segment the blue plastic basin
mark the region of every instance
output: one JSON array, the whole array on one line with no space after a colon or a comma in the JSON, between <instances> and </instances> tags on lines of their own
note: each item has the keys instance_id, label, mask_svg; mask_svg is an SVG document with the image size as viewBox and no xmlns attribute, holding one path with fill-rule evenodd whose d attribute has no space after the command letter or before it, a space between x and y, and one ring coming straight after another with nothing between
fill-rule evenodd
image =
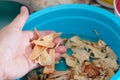
<instances>
[{"instance_id":1,"label":"blue plastic basin","mask_svg":"<svg viewBox=\"0 0 120 80\"><path fill-rule=\"evenodd\" d=\"M69 4L65 5L61 5L52 7L38 11L31 15L29 19L23 29L24 30L33 30L35 26L39 30L54 30L58 32L62 32L63 35L75 34L88 36L88 39L92 40L91 39L91 38L97 40L98 38L94 32L92 31L94 30L98 30L96 31L100 34L99 37L107 43L114 51L118 57L118 61L120 65L120 19L118 17L111 13L107 11L97 7L93 6L86 5L74 4ZM110 79L113 80L120 80L120 70Z\"/></svg>"}]
</instances>

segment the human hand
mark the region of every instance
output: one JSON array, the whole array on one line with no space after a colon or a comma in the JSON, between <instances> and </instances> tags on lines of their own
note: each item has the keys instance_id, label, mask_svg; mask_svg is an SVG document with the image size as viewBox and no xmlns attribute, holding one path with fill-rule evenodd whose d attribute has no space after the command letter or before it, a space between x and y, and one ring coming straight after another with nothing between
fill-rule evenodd
<instances>
[{"instance_id":1,"label":"human hand","mask_svg":"<svg viewBox=\"0 0 120 80\"><path fill-rule=\"evenodd\" d=\"M23 27L29 15L28 11L26 7L22 7L21 10L20 14L12 21L14 22L12 22L1 30L0 31L0 64L2 68L1 68L3 72L3 79L15 79L24 75L31 70L37 66L37 65L31 62L28 57L31 52L30 39L34 36L32 32L28 31L24 31L23 33L22 28Z\"/></svg>"},{"instance_id":2,"label":"human hand","mask_svg":"<svg viewBox=\"0 0 120 80\"><path fill-rule=\"evenodd\" d=\"M22 27L23 27L29 15L28 10L26 7L22 7L19 15L8 25L1 30L0 31L0 80L9 80L18 78L23 76L30 71L37 67L38 67L38 65L34 63L29 59L29 55L30 55L32 51L32 47L30 43L30 40L34 38L34 36L33 32L29 31L22 31ZM50 33L53 31L43 31L39 32L41 35L45 35ZM59 56L55 56L58 58L59 58Z\"/></svg>"}]
</instances>

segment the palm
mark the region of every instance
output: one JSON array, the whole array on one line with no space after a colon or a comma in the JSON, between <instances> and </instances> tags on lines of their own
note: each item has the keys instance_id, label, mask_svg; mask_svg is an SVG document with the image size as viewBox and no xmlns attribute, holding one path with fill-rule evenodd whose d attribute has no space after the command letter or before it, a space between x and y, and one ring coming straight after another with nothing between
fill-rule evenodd
<instances>
[{"instance_id":1,"label":"palm","mask_svg":"<svg viewBox=\"0 0 120 80\"><path fill-rule=\"evenodd\" d=\"M35 39L35 37L33 33L34 32L28 31L23 31L18 28L11 28L11 27L12 26L8 25L9 27L5 27L2 31L1 29L0 37L1 35L0 44L3 45L0 51L7 51L1 54L0 55L1 55L5 56L6 57L2 57L0 56L0 57L4 65L5 71L5 75L6 73L8 77L13 79L14 77L14 79L20 77L21 77L33 69L37 67L37 64L33 63L29 58L29 54L30 55L32 51L32 47L30 41L31 39ZM53 32L54 31L40 31L39 34L44 36L45 35L46 35ZM7 29L7 34L6 32ZM4 33L4 37L3 35ZM2 50L3 49L5 50ZM5 54L6 53L8 54Z\"/></svg>"},{"instance_id":2,"label":"palm","mask_svg":"<svg viewBox=\"0 0 120 80\"><path fill-rule=\"evenodd\" d=\"M4 59L1 59L5 62L3 63L8 63L9 60L9 64L4 64L4 65L6 68L5 72L7 73L9 77L12 77L17 78L17 77L25 75L26 73L36 67L36 64L32 63L32 61L30 61L28 57L32 50L32 48L30 44L30 40L33 36L32 32L22 32L21 30L17 29L13 28L15 29L9 29L9 30L6 34L5 30L1 31L1 34L0 36L2 36L1 39L1 45L5 43L6 42L10 43L7 45L5 45L3 46L5 50L3 51L7 51L7 54L4 54L3 52L4 57L5 55ZM9 76L9 74L12 75L14 76ZM3 33L4 35L3 37L2 35Z\"/></svg>"}]
</instances>

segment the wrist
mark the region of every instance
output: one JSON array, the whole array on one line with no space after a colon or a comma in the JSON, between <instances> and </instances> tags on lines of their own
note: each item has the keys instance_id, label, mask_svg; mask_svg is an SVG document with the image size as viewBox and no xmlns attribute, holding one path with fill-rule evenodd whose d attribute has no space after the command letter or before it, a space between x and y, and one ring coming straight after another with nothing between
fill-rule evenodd
<instances>
[{"instance_id":1,"label":"wrist","mask_svg":"<svg viewBox=\"0 0 120 80\"><path fill-rule=\"evenodd\" d=\"M10 78L9 78L5 71L5 65L3 65L0 61L0 80L14 80Z\"/></svg>"},{"instance_id":2,"label":"wrist","mask_svg":"<svg viewBox=\"0 0 120 80\"><path fill-rule=\"evenodd\" d=\"M0 64L0 80L4 80L5 78L4 77L4 73L2 64Z\"/></svg>"}]
</instances>

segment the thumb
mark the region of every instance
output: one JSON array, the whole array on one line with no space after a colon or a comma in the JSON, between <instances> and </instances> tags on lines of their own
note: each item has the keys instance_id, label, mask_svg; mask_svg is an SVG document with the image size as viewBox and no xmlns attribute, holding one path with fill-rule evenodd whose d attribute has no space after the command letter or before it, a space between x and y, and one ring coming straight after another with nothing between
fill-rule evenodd
<instances>
[{"instance_id":1,"label":"thumb","mask_svg":"<svg viewBox=\"0 0 120 80\"><path fill-rule=\"evenodd\" d=\"M20 12L20 14L10 23L11 27L13 27L16 28L14 27L21 29L22 29L25 23L28 18L29 14L28 9L24 6L22 6Z\"/></svg>"}]
</instances>

